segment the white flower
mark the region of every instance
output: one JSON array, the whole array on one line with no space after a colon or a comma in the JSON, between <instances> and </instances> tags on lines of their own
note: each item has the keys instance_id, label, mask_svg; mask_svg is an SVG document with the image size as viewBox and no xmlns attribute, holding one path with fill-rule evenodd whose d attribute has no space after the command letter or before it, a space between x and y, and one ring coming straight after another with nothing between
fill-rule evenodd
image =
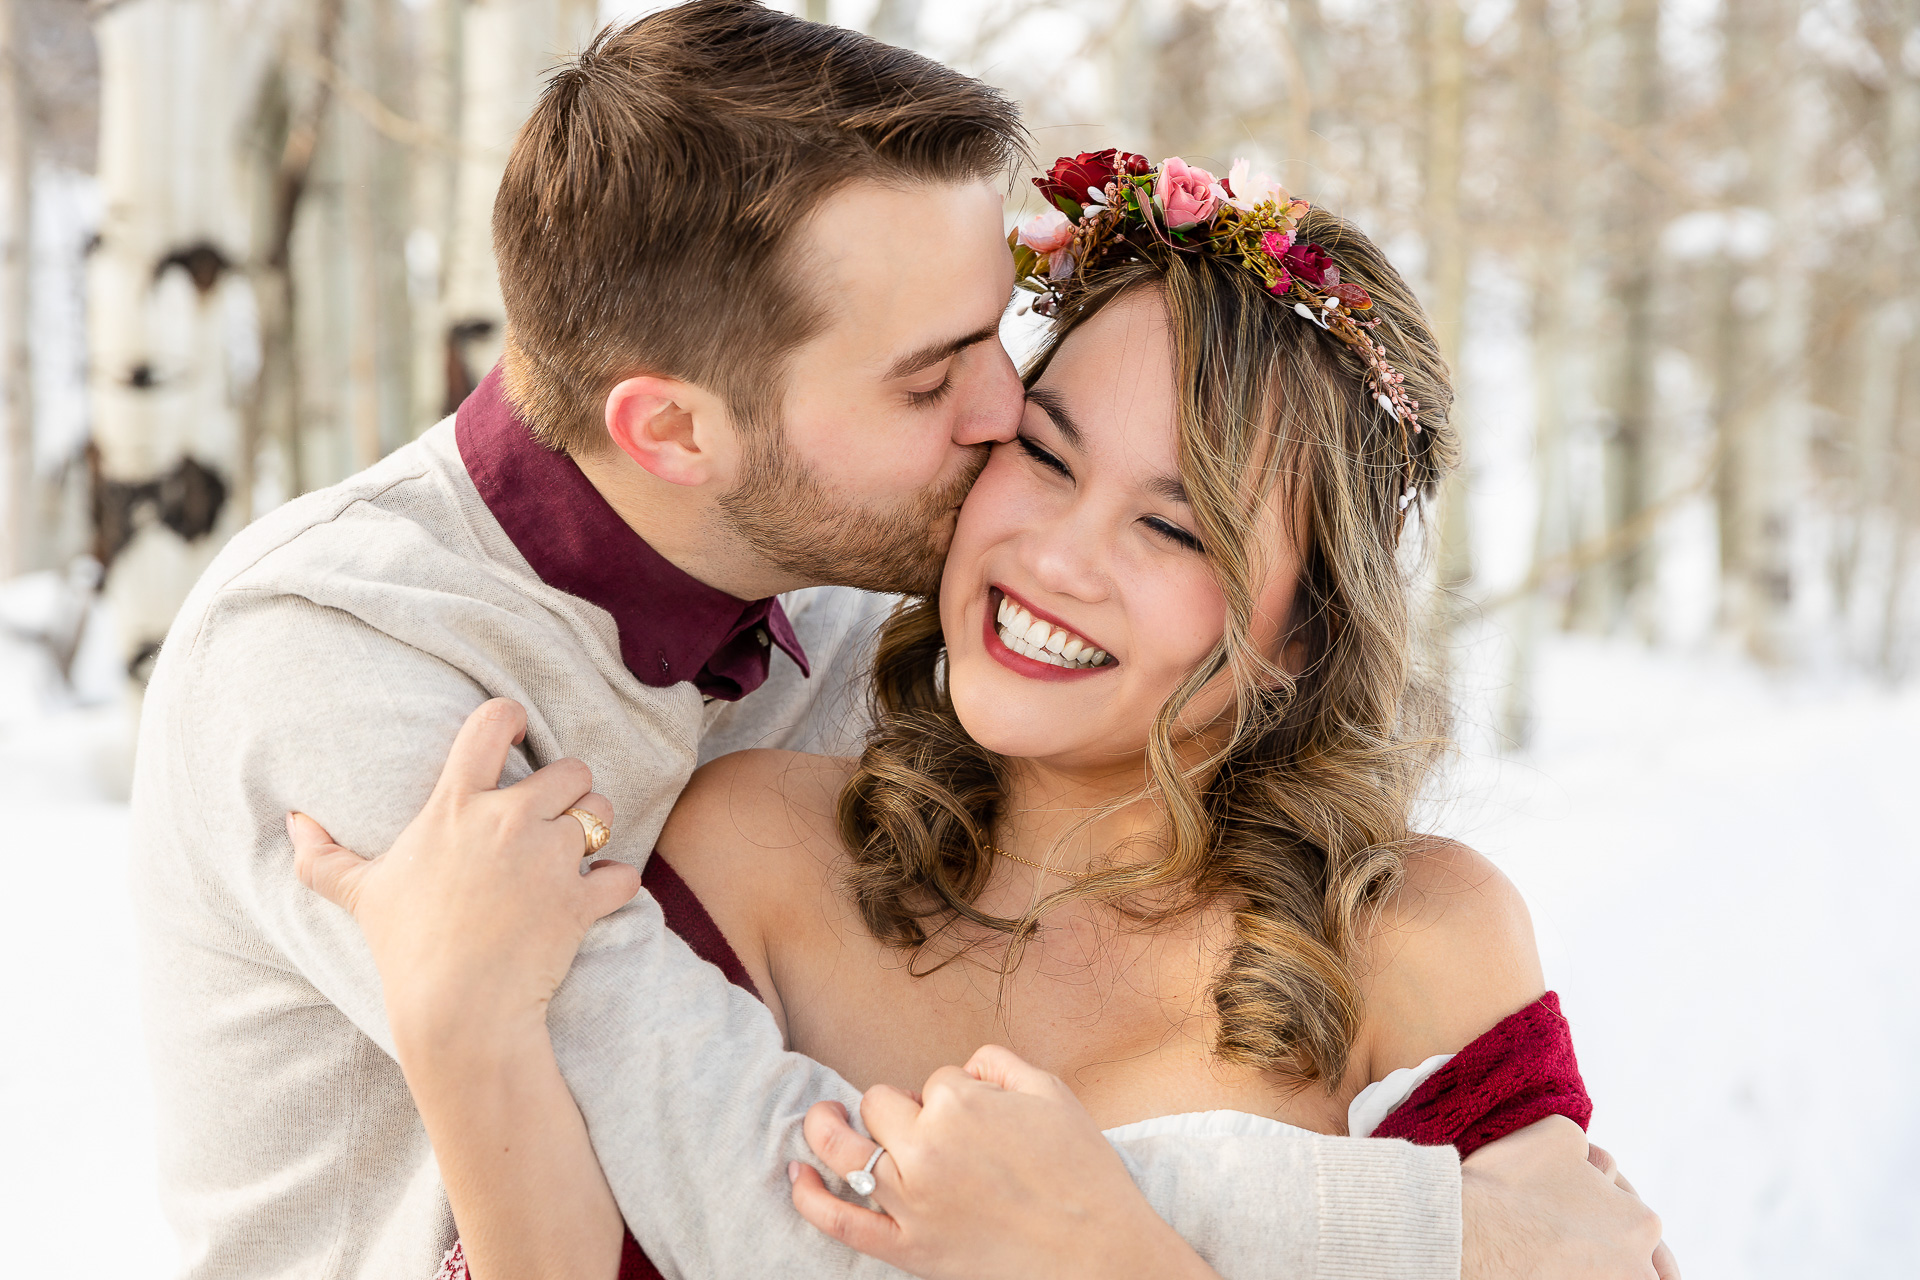
<instances>
[{"instance_id":1,"label":"white flower","mask_svg":"<svg viewBox=\"0 0 1920 1280\"><path fill-rule=\"evenodd\" d=\"M1290 196L1271 175L1251 176L1249 160L1235 159L1227 178L1233 194L1227 197L1229 204L1243 212L1248 212L1267 201L1277 201L1283 208L1290 200Z\"/></svg>"}]
</instances>

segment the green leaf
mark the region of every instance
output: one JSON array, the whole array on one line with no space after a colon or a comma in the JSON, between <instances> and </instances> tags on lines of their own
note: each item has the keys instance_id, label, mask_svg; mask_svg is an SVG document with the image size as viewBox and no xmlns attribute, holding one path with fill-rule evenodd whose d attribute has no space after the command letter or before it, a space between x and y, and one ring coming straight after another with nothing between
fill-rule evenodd
<instances>
[{"instance_id":1,"label":"green leaf","mask_svg":"<svg viewBox=\"0 0 1920 1280\"><path fill-rule=\"evenodd\" d=\"M1058 195L1054 197L1054 204L1069 218L1077 222L1082 216L1082 206L1070 198L1064 195Z\"/></svg>"}]
</instances>

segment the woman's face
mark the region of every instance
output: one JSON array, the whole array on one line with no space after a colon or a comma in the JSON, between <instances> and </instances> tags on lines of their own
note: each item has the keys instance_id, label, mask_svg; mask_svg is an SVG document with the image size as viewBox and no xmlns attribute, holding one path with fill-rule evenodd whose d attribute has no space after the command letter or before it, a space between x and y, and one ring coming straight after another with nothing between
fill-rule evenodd
<instances>
[{"instance_id":1,"label":"woman's face","mask_svg":"<svg viewBox=\"0 0 1920 1280\"><path fill-rule=\"evenodd\" d=\"M941 620L948 647L949 679L958 717L974 740L1004 756L1040 759L1074 771L1102 771L1138 758L1160 706L1224 635L1226 605L1202 552L1178 469L1174 354L1164 306L1156 293L1143 289L1109 305L1067 337L1028 399L1016 440L997 445L960 512L941 587ZM1255 627L1255 642L1275 649L1291 602L1296 560L1289 547L1268 564ZM1223 675L1184 719L1202 725L1227 706L1231 691ZM1273 517L1261 531L1267 546L1280 545L1281 521Z\"/></svg>"}]
</instances>

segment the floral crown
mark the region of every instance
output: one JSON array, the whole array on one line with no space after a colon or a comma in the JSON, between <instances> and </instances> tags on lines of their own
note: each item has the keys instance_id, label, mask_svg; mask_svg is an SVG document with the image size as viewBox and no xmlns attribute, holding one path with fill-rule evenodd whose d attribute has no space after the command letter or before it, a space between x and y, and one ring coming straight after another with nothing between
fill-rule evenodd
<instances>
[{"instance_id":1,"label":"floral crown","mask_svg":"<svg viewBox=\"0 0 1920 1280\"><path fill-rule=\"evenodd\" d=\"M1057 159L1047 175L1032 180L1052 206L1011 233L1018 286L1037 295L1032 310L1053 317L1078 276L1104 265L1172 250L1240 261L1277 299L1357 352L1375 402L1399 424L1407 485L1397 504L1404 513L1418 489L1411 436L1421 432L1418 402L1407 395L1401 377L1370 333L1381 321L1364 315L1374 304L1363 286L1341 281L1339 267L1321 246L1298 240L1296 229L1310 207L1267 176L1250 177L1248 161L1237 159L1224 182L1174 156L1153 167L1143 156L1110 149Z\"/></svg>"}]
</instances>

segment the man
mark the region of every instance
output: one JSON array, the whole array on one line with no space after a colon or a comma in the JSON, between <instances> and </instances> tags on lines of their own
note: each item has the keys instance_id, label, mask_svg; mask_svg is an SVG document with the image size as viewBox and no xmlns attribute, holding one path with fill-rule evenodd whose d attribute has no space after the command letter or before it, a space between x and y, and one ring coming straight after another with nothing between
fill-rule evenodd
<instances>
[{"instance_id":1,"label":"man","mask_svg":"<svg viewBox=\"0 0 1920 1280\"><path fill-rule=\"evenodd\" d=\"M186 1238L191 1276L427 1277L454 1234L430 1148L392 1055L377 976L353 921L296 883L281 821L304 807L349 847L382 850L421 807L463 719L490 696L513 697L530 715L509 779L566 756L593 762L618 824L610 854L640 863L696 760L750 743L831 750L850 726L835 691L856 683L871 599L817 583L900 591L930 585L984 447L1012 435L1021 387L995 333L1011 286L998 194L1024 140L1013 108L991 90L915 55L733 0L698 0L603 37L553 81L518 140L496 203L495 238L509 323L504 361L452 419L357 478L289 504L234 540L195 591L170 635L149 691L135 790L139 880L168 1209ZM1626 1276L1652 1217L1605 1184L1564 1132L1516 1134L1462 1170L1450 1151L1321 1137L1124 1148L1147 1202L1064 1222L1041 1197L985 1226L940 1185L1055 1185L1074 1177L1071 1149L989 1109L969 1141L949 1143L924 1211L949 1243L909 1256L860 1218L825 1224L862 1246L928 1274L989 1275L985 1248L1051 1275L1210 1274L1176 1230L1225 1276L1450 1275L1468 1275ZM629 1227L665 1275L704 1277L888 1274L805 1224L789 1207L785 1160L806 1157L800 1117L817 1100L857 1101L844 1080L781 1050L748 998L695 958L644 897L593 933L549 1014L554 1044Z\"/></svg>"}]
</instances>

